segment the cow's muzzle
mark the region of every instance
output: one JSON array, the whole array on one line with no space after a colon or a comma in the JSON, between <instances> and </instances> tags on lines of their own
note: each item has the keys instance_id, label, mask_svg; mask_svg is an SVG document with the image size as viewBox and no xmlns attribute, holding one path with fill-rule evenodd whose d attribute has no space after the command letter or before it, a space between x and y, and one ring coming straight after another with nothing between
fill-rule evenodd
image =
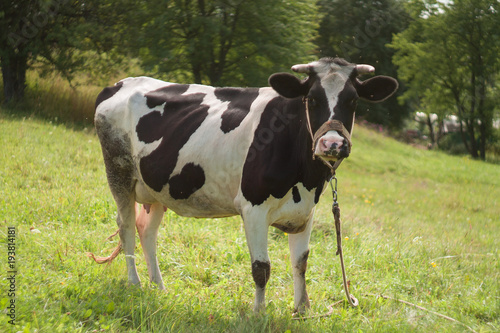
<instances>
[{"instance_id":1,"label":"cow's muzzle","mask_svg":"<svg viewBox=\"0 0 500 333\"><path fill-rule=\"evenodd\" d=\"M350 133L340 121L336 120L329 120L320 127L315 133L313 137L313 151L314 155L323 158L323 159L332 161L348 157L350 153L352 144L350 138Z\"/></svg>"}]
</instances>

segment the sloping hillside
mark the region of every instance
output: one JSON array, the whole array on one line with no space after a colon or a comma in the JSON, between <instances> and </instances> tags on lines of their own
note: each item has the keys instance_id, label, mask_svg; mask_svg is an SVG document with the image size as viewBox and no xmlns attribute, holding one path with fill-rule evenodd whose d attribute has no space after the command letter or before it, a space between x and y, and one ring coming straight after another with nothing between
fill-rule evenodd
<instances>
[{"instance_id":1,"label":"sloping hillside","mask_svg":"<svg viewBox=\"0 0 500 333\"><path fill-rule=\"evenodd\" d=\"M345 303L336 306L331 317L306 321L292 321L293 292L286 234L271 228L269 244L272 271L267 293L267 313L255 318L251 312L253 289L248 252L239 217L215 220L182 218L169 211L160 230L158 253L167 291L163 293L148 285L146 265L139 244L137 251L139 273L143 282L143 289L127 288L124 257L120 255L110 266L98 266L84 255L88 251L103 255L110 252L118 240L104 241L116 229L114 203L107 187L99 144L93 129L75 130L68 126L29 119L19 119L0 114L0 232L5 238L10 226L16 227L16 297L11 299L2 287L1 306L5 309L15 298L17 327L10 325L8 316L0 314L0 331L81 332L100 330L112 332L143 331L315 332L344 331L456 332L468 330L465 326L394 301L378 299L372 295L383 294L410 302L451 317L477 331L497 331L500 327L498 283L500 276L498 239L500 235L500 166L413 148L359 126L355 128L352 155L338 170L339 197L344 225L344 250L352 292L361 301L358 309L349 308ZM331 195L328 190L318 204L307 275L307 280L313 313L325 313L327 305L343 299L340 270L335 251L334 230L330 211Z\"/></svg>"}]
</instances>

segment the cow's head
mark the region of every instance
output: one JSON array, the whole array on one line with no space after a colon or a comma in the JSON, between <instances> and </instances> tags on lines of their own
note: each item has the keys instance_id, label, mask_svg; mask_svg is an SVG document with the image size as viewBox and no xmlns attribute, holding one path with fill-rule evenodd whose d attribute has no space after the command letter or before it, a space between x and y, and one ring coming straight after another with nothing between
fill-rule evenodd
<instances>
[{"instance_id":1,"label":"cow's head","mask_svg":"<svg viewBox=\"0 0 500 333\"><path fill-rule=\"evenodd\" d=\"M348 156L350 152L350 134L353 128L355 109L359 98L372 102L381 102L391 96L398 89L398 84L395 79L385 76L377 76L361 82L357 77L361 75L373 73L375 69L369 65L358 65L352 64L342 59L323 58L318 61L307 64L292 65L292 71L309 74L307 78L302 81L293 75L286 73L273 74L269 79L270 86L281 95L287 98L303 97L309 117L312 133L315 133L313 141L314 154L328 161L334 161Z\"/></svg>"}]
</instances>

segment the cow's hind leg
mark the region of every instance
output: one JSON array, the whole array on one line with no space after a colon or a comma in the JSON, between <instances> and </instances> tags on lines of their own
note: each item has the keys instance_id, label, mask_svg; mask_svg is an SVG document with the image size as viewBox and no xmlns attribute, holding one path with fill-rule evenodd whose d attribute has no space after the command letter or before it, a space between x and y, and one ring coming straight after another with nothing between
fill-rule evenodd
<instances>
[{"instance_id":1,"label":"cow's hind leg","mask_svg":"<svg viewBox=\"0 0 500 333\"><path fill-rule=\"evenodd\" d=\"M135 248L135 228L136 220L134 187L136 182L134 175L134 166L131 154L130 142L126 134L121 132L114 128L105 116L101 114L97 114L95 120L96 130L101 144L108 182L111 191L117 205L118 214L117 221L122 248L125 254L128 276L128 280L130 284L140 284L140 280L136 269L134 252Z\"/></svg>"},{"instance_id":2,"label":"cow's hind leg","mask_svg":"<svg viewBox=\"0 0 500 333\"><path fill-rule=\"evenodd\" d=\"M294 312L303 313L310 308L310 303L306 288L305 275L307 268L307 262L309 254L309 243L312 227L312 213L307 226L303 232L296 234L289 234L289 245L292 268L293 272L294 288Z\"/></svg>"},{"instance_id":3,"label":"cow's hind leg","mask_svg":"<svg viewBox=\"0 0 500 333\"><path fill-rule=\"evenodd\" d=\"M126 261L128 280L129 284L136 285L140 285L140 279L137 272L134 253L135 249L135 224L136 220L135 207L135 199L130 199L126 204L125 202L121 204L117 202L118 208L118 213L117 222L119 229L119 234Z\"/></svg>"},{"instance_id":4,"label":"cow's hind leg","mask_svg":"<svg viewBox=\"0 0 500 333\"><path fill-rule=\"evenodd\" d=\"M137 210L139 210L136 221L136 225L139 236L147 265L150 281L156 284L160 290L165 289L159 267L156 253L157 247L157 233L165 211L163 205L156 203L151 205L147 205L148 209L143 206L141 207L137 203Z\"/></svg>"}]
</instances>

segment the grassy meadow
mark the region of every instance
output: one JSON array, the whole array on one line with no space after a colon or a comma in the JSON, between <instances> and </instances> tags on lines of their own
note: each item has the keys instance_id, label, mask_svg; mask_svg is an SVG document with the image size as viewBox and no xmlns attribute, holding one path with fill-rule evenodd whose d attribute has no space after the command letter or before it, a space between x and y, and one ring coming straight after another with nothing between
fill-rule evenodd
<instances>
[{"instance_id":1,"label":"grassy meadow","mask_svg":"<svg viewBox=\"0 0 500 333\"><path fill-rule=\"evenodd\" d=\"M119 239L106 240L116 229L115 219L116 209L107 186L99 143L92 127L75 126L28 116L14 116L0 109L0 234L1 243L0 332L348 332L498 332L500 328L500 166L411 147L359 126L354 131L352 156L338 169L339 201L342 212L345 260L352 293L359 299L360 307L352 308L344 301L334 307L331 316L300 321L292 320L293 288L286 233L270 228L269 247L272 269L267 291L267 312L256 316L252 312L254 286L250 271L250 260L240 218L196 219L180 217L169 211L164 218L159 235L159 262L167 291L163 292L148 284L147 268L138 242L136 255L143 288L127 287L124 254L109 265L98 265L86 256L86 251L107 256ZM313 315L328 312L327 306L344 299L339 259L335 255L334 225L330 210L332 194L327 191L318 204L310 247L307 281ZM9 305L7 271L7 232L11 226L16 227L16 322L11 326L5 309ZM458 323L402 303L373 296L380 294L403 300L455 319Z\"/></svg>"}]
</instances>

